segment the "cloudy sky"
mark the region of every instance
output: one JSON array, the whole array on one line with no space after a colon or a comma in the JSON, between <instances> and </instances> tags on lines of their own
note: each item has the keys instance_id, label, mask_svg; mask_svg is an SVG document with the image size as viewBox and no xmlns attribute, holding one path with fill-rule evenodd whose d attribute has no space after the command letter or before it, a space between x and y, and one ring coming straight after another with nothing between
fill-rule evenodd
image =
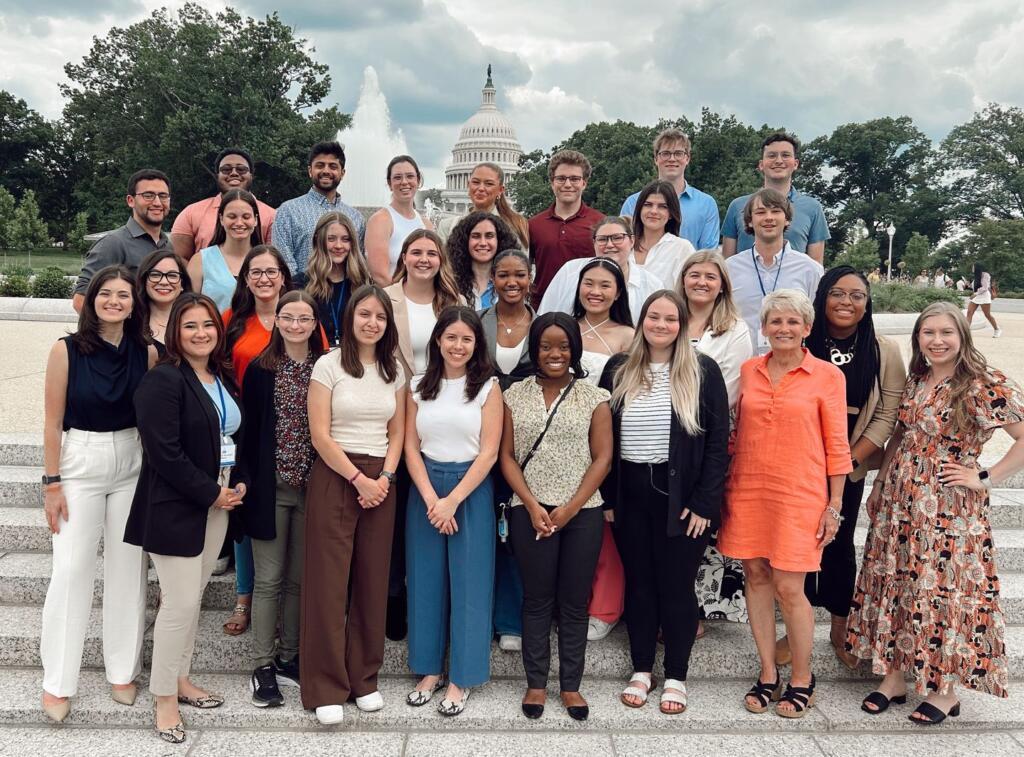
<instances>
[{"instance_id":1,"label":"cloudy sky","mask_svg":"<svg viewBox=\"0 0 1024 757\"><path fill-rule=\"evenodd\" d=\"M886 115L908 115L935 140L990 101L1024 106L1024 4L1018 0L979 0L969 3L946 0L779 0L773 4L736 0L664 0L633 5L616 0L511 0L507 2L444 0L238 0L233 7L258 17L275 10L316 48L315 58L330 65L333 87L330 101L349 113L355 109L364 66L375 66L395 122L427 171L427 184L437 185L460 124L476 109L488 62L494 65L499 104L515 125L524 149L549 148L589 121L623 119L645 124L682 114L696 120L703 105L753 124L785 124L807 139L829 131L839 124ZM81 59L94 37L143 18L155 7L180 3L137 0L0 0L0 87L15 93L49 118L58 116L62 105L57 87L65 61ZM223 2L205 2L212 11L224 6Z\"/></svg>"}]
</instances>

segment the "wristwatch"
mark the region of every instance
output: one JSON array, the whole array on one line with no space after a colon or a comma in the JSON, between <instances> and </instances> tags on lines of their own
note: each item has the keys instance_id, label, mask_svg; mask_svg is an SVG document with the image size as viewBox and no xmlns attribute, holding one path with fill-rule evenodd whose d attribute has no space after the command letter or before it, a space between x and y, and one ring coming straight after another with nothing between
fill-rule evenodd
<instances>
[{"instance_id":1,"label":"wristwatch","mask_svg":"<svg viewBox=\"0 0 1024 757\"><path fill-rule=\"evenodd\" d=\"M978 475L979 479L986 490L991 489L992 483L991 477L989 471L985 469L980 469Z\"/></svg>"},{"instance_id":2,"label":"wristwatch","mask_svg":"<svg viewBox=\"0 0 1024 757\"><path fill-rule=\"evenodd\" d=\"M43 474L42 477L42 482L43 486L55 483L61 483L61 478L60 474L51 476Z\"/></svg>"},{"instance_id":3,"label":"wristwatch","mask_svg":"<svg viewBox=\"0 0 1024 757\"><path fill-rule=\"evenodd\" d=\"M394 483L395 473L390 471L382 470L381 475L387 479L390 483Z\"/></svg>"}]
</instances>

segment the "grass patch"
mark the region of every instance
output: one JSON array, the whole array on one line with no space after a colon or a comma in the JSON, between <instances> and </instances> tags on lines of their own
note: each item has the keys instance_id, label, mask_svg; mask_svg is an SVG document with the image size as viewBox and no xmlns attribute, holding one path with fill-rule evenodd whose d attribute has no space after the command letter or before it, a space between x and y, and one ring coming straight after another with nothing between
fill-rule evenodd
<instances>
[{"instance_id":1,"label":"grass patch","mask_svg":"<svg viewBox=\"0 0 1024 757\"><path fill-rule=\"evenodd\" d=\"M0 268L6 268L10 266L29 267L36 273L40 273L46 268L52 266L58 267L67 274L72 275L80 273L83 257L77 254L54 248L40 248L30 252L7 250L0 251Z\"/></svg>"},{"instance_id":2,"label":"grass patch","mask_svg":"<svg viewBox=\"0 0 1024 757\"><path fill-rule=\"evenodd\" d=\"M952 302L960 307L963 303L963 296L953 290L932 288L920 288L894 283L882 283L871 286L873 313L917 313L933 302L942 301Z\"/></svg>"}]
</instances>

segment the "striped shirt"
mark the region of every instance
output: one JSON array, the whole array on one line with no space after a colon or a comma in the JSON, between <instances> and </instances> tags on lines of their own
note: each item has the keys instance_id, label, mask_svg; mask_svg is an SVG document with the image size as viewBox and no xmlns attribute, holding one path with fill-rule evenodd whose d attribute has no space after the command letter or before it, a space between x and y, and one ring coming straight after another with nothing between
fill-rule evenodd
<instances>
[{"instance_id":1,"label":"striped shirt","mask_svg":"<svg viewBox=\"0 0 1024 757\"><path fill-rule=\"evenodd\" d=\"M669 454L672 413L671 393L668 363L656 364L650 364L651 390L643 389L622 412L620 429L621 433L620 455L623 460L636 463L662 463L668 460Z\"/></svg>"}]
</instances>

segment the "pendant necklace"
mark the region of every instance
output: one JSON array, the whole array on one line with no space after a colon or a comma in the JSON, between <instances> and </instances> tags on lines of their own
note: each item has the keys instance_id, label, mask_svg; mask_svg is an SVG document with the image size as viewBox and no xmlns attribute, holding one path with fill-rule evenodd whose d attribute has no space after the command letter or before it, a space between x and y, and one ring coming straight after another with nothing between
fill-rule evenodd
<instances>
[{"instance_id":1,"label":"pendant necklace","mask_svg":"<svg viewBox=\"0 0 1024 757\"><path fill-rule=\"evenodd\" d=\"M829 350L830 361L837 366L841 366L849 364L854 358L856 351L856 338L853 339L847 351L841 350L834 340L826 336L825 343L826 349Z\"/></svg>"},{"instance_id":2,"label":"pendant necklace","mask_svg":"<svg viewBox=\"0 0 1024 757\"><path fill-rule=\"evenodd\" d=\"M521 318L515 323L511 326L506 325L506 324L503 320L499 318L499 322L505 330L506 335L511 335L514 329L520 325L529 315L529 310L527 310Z\"/></svg>"}]
</instances>

